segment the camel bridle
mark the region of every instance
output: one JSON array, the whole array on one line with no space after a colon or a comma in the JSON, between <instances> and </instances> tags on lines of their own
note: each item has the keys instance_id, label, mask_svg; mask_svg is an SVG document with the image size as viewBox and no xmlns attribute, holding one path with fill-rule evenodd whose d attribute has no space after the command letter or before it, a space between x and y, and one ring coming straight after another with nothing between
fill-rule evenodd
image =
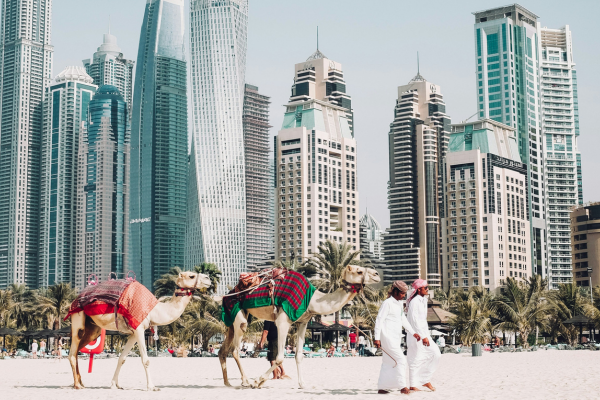
<instances>
[{"instance_id":1,"label":"camel bridle","mask_svg":"<svg viewBox=\"0 0 600 400\"><path fill-rule=\"evenodd\" d=\"M186 288L178 287L175 292L175 296L179 297L186 296L192 296L197 289L197 284L199 279L200 273L197 273L195 282L193 286L193 288ZM180 291L182 292L177 292Z\"/></svg>"}]
</instances>

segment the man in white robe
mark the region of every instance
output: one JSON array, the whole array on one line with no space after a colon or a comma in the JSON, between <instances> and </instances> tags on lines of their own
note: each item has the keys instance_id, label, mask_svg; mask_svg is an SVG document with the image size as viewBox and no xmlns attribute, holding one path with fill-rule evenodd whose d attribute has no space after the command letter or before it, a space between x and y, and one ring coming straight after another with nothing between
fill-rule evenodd
<instances>
[{"instance_id":1,"label":"man in white robe","mask_svg":"<svg viewBox=\"0 0 600 400\"><path fill-rule=\"evenodd\" d=\"M410 391L419 391L418 386L424 386L433 391L435 390L430 381L439 363L441 357L441 353L439 348L434 342L430 335L427 320L427 304L428 286L425 280L419 279L413 282L413 290L409 296L407 303L407 317L410 324L418 335L422 338L422 341L418 341L411 337L407 338L408 351L407 352L410 376Z\"/></svg>"},{"instance_id":2,"label":"man in white robe","mask_svg":"<svg viewBox=\"0 0 600 400\"><path fill-rule=\"evenodd\" d=\"M406 384L406 373L407 365L406 358L401 348L402 332L402 326L414 340L420 340L420 336L413 331L404 314L403 300L406 296L409 287L402 281L397 281L391 286L389 298L383 302L377 317L374 334L374 345L378 348L382 347L383 355L382 365L378 385L378 394L388 394L391 390L400 388L402 393L407 394L410 392Z\"/></svg>"}]
</instances>

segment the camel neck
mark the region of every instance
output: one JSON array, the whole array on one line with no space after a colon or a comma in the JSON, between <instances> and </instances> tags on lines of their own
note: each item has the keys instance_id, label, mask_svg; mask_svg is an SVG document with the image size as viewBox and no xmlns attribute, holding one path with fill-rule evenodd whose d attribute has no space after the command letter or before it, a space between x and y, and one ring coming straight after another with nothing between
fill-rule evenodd
<instances>
[{"instance_id":1,"label":"camel neck","mask_svg":"<svg viewBox=\"0 0 600 400\"><path fill-rule=\"evenodd\" d=\"M339 289L331 293L325 293L318 291L315 292L309 306L309 312L320 315L325 315L334 313L338 311L352 300L356 295L356 293L351 293L341 289Z\"/></svg>"},{"instance_id":2,"label":"camel neck","mask_svg":"<svg viewBox=\"0 0 600 400\"><path fill-rule=\"evenodd\" d=\"M161 302L156 305L156 311L153 316L152 323L154 325L167 325L175 321L180 317L191 300L192 296L176 296L175 293L169 301L163 303Z\"/></svg>"}]
</instances>

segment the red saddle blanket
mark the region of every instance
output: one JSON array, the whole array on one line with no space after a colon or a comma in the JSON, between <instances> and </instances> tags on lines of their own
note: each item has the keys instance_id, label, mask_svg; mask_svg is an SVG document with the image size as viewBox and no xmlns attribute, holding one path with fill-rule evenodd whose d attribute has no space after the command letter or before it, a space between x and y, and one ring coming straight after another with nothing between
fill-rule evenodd
<instances>
[{"instance_id":1,"label":"red saddle blanket","mask_svg":"<svg viewBox=\"0 0 600 400\"><path fill-rule=\"evenodd\" d=\"M138 282L121 281L111 280L99 284L95 286L86 287L73 302L65 320L73 314L82 311L89 316L114 313L115 307L118 307L117 312L123 316L127 323L132 329L136 329L158 303L157 299L148 289Z\"/></svg>"}]
</instances>

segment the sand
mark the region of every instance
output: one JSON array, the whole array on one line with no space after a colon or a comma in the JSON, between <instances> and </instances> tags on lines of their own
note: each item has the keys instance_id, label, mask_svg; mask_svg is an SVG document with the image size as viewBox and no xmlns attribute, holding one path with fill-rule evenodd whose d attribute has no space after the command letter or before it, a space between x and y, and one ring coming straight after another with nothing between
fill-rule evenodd
<instances>
[{"instance_id":1,"label":"sand","mask_svg":"<svg viewBox=\"0 0 600 400\"><path fill-rule=\"evenodd\" d=\"M93 374L87 374L87 359L81 362L82 378L87 388L81 391L71 390L72 377L68 360L0 360L0 399L66 400L71 399L208 399L212 400L245 398L249 400L278 399L307 399L328 397L340 399L382 398L375 391L381 361L381 357L363 358L305 359L303 363L306 389L298 390L294 359L286 359L283 364L292 380L269 381L263 389L224 388L218 358L151 358L151 371L155 384L161 388L161 392L145 392L145 374L139 358L129 358L121 370L120 383L125 390L111 390L109 386L117 359L95 360ZM487 353L480 357L458 354L444 354L433 382L438 391L413 393L408 396L395 392L386 397L435 400L472 399L595 399L600 397L600 380L598 376L600 361L600 352L550 350L527 353ZM256 377L267 369L266 359L243 359L242 363L250 377ZM233 359L227 359L232 385L240 385L239 373Z\"/></svg>"}]
</instances>

